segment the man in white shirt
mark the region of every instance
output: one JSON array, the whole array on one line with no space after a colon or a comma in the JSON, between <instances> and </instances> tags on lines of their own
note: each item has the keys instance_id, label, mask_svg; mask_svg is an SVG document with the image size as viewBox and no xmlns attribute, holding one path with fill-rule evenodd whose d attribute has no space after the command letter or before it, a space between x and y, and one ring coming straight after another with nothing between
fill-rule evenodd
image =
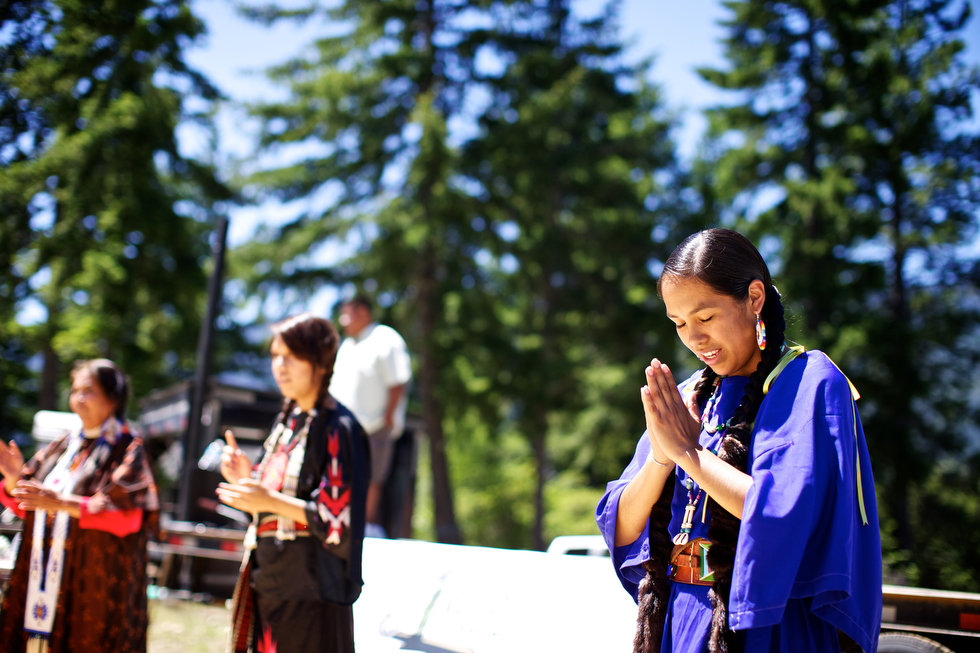
<instances>
[{"instance_id":1,"label":"man in white shirt","mask_svg":"<svg viewBox=\"0 0 980 653\"><path fill-rule=\"evenodd\" d=\"M339 347L329 393L354 413L369 437L372 461L372 477L367 496L367 535L382 535L380 507L381 496L391 465L395 442L404 429L407 400L407 385L411 378L410 359L404 339L393 328L374 322L371 303L364 296L358 295L341 303L339 323L346 336Z\"/></svg>"}]
</instances>

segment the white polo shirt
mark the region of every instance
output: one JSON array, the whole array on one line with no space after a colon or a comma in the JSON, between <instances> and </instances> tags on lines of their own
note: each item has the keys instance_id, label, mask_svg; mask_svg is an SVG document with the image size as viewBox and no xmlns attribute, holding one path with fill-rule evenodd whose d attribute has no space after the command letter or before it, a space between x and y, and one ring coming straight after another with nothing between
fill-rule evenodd
<instances>
[{"instance_id":1,"label":"white polo shirt","mask_svg":"<svg viewBox=\"0 0 980 653\"><path fill-rule=\"evenodd\" d=\"M410 359L404 339L393 328L372 322L355 337L345 337L338 350L333 376L329 388L329 393L351 410L368 434L383 429L389 388L407 383L411 378ZM394 414L392 438L400 435L404 427L407 399L407 391L402 396Z\"/></svg>"}]
</instances>

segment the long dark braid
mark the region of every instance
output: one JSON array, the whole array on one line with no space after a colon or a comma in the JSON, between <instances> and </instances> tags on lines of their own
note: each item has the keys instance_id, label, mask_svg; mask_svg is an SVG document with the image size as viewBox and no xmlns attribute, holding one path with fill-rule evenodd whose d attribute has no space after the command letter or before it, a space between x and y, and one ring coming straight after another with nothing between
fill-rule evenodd
<instances>
[{"instance_id":1,"label":"long dark braid","mask_svg":"<svg viewBox=\"0 0 980 653\"><path fill-rule=\"evenodd\" d=\"M296 406L296 401L293 399L284 397L281 411L278 416L276 422L284 425L288 425L288 421Z\"/></svg>"},{"instance_id":2,"label":"long dark braid","mask_svg":"<svg viewBox=\"0 0 980 653\"><path fill-rule=\"evenodd\" d=\"M762 387L765 379L778 363L785 338L784 312L780 297L772 283L768 268L758 251L745 237L728 229L710 229L692 235L675 248L665 264L658 286L667 278L697 278L719 292L741 300L747 298L749 285L757 279L764 283L766 297L760 316L767 326L768 343L758 367L750 377L741 401L725 434L719 454L720 458L740 471L747 471L749 445L754 421L762 400ZM634 647L635 653L652 653L659 651L666 617L669 592L667 572L672 546L668 530L676 475L671 474L658 500L652 509L650 520L650 560L643 565L647 573L638 590L639 618ZM728 602L740 521L708 497L710 512L709 537L712 543L707 559L717 579L709 592L713 610L709 644L710 653L733 653L739 648L737 639L728 627ZM719 376L707 366L694 388L697 406L703 407L716 386Z\"/></svg>"},{"instance_id":3,"label":"long dark braid","mask_svg":"<svg viewBox=\"0 0 980 653\"><path fill-rule=\"evenodd\" d=\"M643 564L647 576L639 584L637 593L638 609L637 631L634 640L634 653L654 653L659 651L664 627L669 593L667 579L667 570L672 544L668 530L675 479L672 473L668 478L658 500L653 506L650 519L650 559Z\"/></svg>"}]
</instances>

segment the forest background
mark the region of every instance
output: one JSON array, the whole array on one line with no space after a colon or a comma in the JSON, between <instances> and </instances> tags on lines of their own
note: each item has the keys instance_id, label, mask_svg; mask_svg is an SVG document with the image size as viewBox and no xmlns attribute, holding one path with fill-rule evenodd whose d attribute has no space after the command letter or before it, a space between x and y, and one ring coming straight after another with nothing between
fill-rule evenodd
<instances>
[{"instance_id":1,"label":"forest background","mask_svg":"<svg viewBox=\"0 0 980 653\"><path fill-rule=\"evenodd\" d=\"M5 439L28 432L34 410L66 407L67 370L74 359L108 355L131 375L135 398L193 376L216 225L230 214L253 210L254 231L233 241L212 363L216 371L267 379L264 339L267 322L359 288L376 298L379 318L404 334L414 357L413 407L425 439L415 536L449 542L541 549L554 535L595 532L591 513L606 481L619 476L643 427L637 394L644 364L655 354L688 374L697 363L678 343L654 290L661 263L678 240L699 228L724 224L749 234L767 256L789 312L788 337L829 354L856 384L876 478L888 581L980 591L980 266L980 73L964 46L974 20L964 0L721 2L722 63L698 71L720 99L700 113L705 129L688 153L677 142L683 119L651 75L653 60L631 56L617 20L618 5L586 13L569 0L358 0L237 5L257 26L301 25L310 42L266 71L260 96L238 103L187 62L208 28L192 3L178 0L11 0L0 11L0 431ZM232 153L220 145L219 122L238 115L249 151Z\"/></svg>"}]
</instances>

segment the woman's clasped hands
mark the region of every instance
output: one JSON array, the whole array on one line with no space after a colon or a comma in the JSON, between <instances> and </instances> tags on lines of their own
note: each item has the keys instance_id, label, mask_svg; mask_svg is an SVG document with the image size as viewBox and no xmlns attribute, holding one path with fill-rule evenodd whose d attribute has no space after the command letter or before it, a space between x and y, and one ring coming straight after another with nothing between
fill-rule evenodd
<instances>
[{"instance_id":1,"label":"woman's clasped hands","mask_svg":"<svg viewBox=\"0 0 980 653\"><path fill-rule=\"evenodd\" d=\"M641 389L641 397L653 461L661 465L667 465L678 462L689 452L698 447L698 439L700 431L700 419L692 394L688 403L684 400L667 365L654 358L645 370L646 383Z\"/></svg>"}]
</instances>

